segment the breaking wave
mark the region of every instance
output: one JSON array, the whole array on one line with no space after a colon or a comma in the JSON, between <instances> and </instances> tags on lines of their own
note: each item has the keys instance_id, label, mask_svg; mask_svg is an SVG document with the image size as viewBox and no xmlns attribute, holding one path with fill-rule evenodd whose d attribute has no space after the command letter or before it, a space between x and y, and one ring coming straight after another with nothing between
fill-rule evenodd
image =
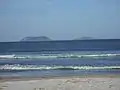
<instances>
[{"instance_id":1,"label":"breaking wave","mask_svg":"<svg viewBox=\"0 0 120 90\"><path fill-rule=\"evenodd\" d=\"M96 58L105 57L114 57L119 56L120 58L120 54L87 54L89 55L85 54L84 55L78 54L46 54L42 55L44 54L38 55L16 55L12 54L14 55L0 55L0 59L34 59L47 58L45 59L52 58L88 58L92 57L90 58L98 57Z\"/></svg>"},{"instance_id":2,"label":"breaking wave","mask_svg":"<svg viewBox=\"0 0 120 90\"><path fill-rule=\"evenodd\" d=\"M94 66L58 66L54 65L50 66L42 65L24 65L17 64L13 65L1 65L0 67L0 71L17 71L15 70L20 71L35 70L96 70L99 69L97 70L102 69L120 69L120 66L98 66L100 67Z\"/></svg>"}]
</instances>

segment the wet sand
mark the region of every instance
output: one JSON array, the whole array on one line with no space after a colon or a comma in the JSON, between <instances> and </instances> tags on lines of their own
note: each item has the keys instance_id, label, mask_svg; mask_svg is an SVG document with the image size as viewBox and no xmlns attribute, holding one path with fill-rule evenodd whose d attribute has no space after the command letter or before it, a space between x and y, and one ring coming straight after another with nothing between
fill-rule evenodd
<instances>
[{"instance_id":1,"label":"wet sand","mask_svg":"<svg viewBox=\"0 0 120 90\"><path fill-rule=\"evenodd\" d=\"M40 77L32 78L19 78L21 77L17 78L12 77L8 78L2 77L0 79L0 90L120 90L120 75L110 75L102 76L96 75L98 76L76 76L60 77L44 77L38 78Z\"/></svg>"}]
</instances>

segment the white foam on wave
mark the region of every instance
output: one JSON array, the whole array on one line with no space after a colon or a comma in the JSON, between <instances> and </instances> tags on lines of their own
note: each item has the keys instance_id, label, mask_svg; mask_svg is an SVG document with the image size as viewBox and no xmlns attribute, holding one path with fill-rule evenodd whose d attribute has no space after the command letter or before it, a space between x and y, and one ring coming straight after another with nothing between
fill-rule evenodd
<instances>
[{"instance_id":1,"label":"white foam on wave","mask_svg":"<svg viewBox=\"0 0 120 90\"><path fill-rule=\"evenodd\" d=\"M69 69L74 70L86 70L99 69L120 69L120 66L58 66L52 65L54 66L39 65L22 65L16 64L18 65L2 65L0 66L0 70L56 70L59 69L57 70L62 69L64 70L65 68L66 70L68 69L71 70Z\"/></svg>"},{"instance_id":2,"label":"white foam on wave","mask_svg":"<svg viewBox=\"0 0 120 90\"><path fill-rule=\"evenodd\" d=\"M14 55L0 55L0 58L14 58L16 56Z\"/></svg>"},{"instance_id":3,"label":"white foam on wave","mask_svg":"<svg viewBox=\"0 0 120 90\"><path fill-rule=\"evenodd\" d=\"M96 58L103 57L107 57L120 56L120 54L88 54L90 55L83 54L85 55L77 54L54 54L56 55L50 54L43 54L45 55L41 54L39 55L0 55L0 59L35 59L46 58L44 59L53 58L80 58L93 57L98 57Z\"/></svg>"}]
</instances>

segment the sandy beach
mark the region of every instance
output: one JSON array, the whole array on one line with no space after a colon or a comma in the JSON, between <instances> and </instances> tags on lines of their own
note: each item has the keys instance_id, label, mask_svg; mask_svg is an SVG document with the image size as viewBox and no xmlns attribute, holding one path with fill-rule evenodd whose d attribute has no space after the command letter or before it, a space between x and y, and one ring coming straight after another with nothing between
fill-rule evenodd
<instances>
[{"instance_id":1,"label":"sandy beach","mask_svg":"<svg viewBox=\"0 0 120 90\"><path fill-rule=\"evenodd\" d=\"M0 90L120 90L120 77L116 76L107 76L103 77L105 76L100 77L100 76L95 77L91 76L83 77L76 76L72 77L58 77L52 78L54 77L48 78L25 78L27 79L23 78L13 78L15 79L11 78L7 79L8 78L4 79L5 78L0 79Z\"/></svg>"}]
</instances>

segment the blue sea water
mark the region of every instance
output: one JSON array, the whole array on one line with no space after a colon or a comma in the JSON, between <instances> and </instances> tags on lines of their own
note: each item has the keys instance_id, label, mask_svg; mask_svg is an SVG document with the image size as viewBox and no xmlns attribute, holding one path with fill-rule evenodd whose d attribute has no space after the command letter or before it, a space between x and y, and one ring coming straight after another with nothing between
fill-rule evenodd
<instances>
[{"instance_id":1,"label":"blue sea water","mask_svg":"<svg viewBox=\"0 0 120 90\"><path fill-rule=\"evenodd\" d=\"M95 58L91 57L85 58L50 58L28 59L1 59L0 62L0 76L9 77L13 76L30 77L36 77L42 76L40 77L47 76L64 76L77 75L81 75L98 74L120 74L120 57L115 56L113 57L109 56L107 57L101 57ZM90 54L92 55L96 53L99 54L106 54L108 53L117 54L120 52L118 51L98 51L94 52L90 51L85 53L85 50L84 52L80 51L81 52L73 52L76 54L81 54L79 55L86 54ZM28 54L31 55L39 55L36 53L34 54ZM27 54L21 53L22 55L26 55Z\"/></svg>"},{"instance_id":2,"label":"blue sea water","mask_svg":"<svg viewBox=\"0 0 120 90\"><path fill-rule=\"evenodd\" d=\"M59 76L82 75L87 74L85 75L94 74L116 74L120 75L120 39L111 39L107 40L81 40L61 41L56 41L36 42L0 42L0 55L15 55L18 57L29 57L35 57L33 58L18 58L20 59L14 58L4 59L0 59L0 77L13 77L11 76L31 77L42 76L40 77L47 76ZM60 55L65 56L73 54L75 57L63 58L50 58L47 56L53 56ZM81 58L76 57L76 55L92 55L88 57L84 56L80 57ZM48 58L34 58L43 55ZM103 54L108 55L106 56L102 56ZM111 54L117 54L113 56ZM93 56L96 55L98 56Z\"/></svg>"}]
</instances>

